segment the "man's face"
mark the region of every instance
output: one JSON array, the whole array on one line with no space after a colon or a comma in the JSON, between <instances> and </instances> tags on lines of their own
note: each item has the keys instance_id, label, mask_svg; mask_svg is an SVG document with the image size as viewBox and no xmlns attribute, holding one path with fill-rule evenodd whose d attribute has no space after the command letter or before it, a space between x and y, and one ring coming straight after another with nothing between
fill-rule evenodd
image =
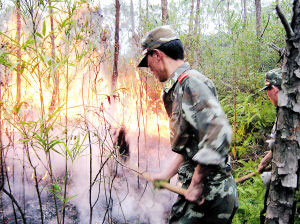
<instances>
[{"instance_id":1,"label":"man's face","mask_svg":"<svg viewBox=\"0 0 300 224\"><path fill-rule=\"evenodd\" d=\"M164 82L169 78L165 75L164 68L162 61L163 53L158 50L155 49L153 53L154 54L148 54L147 59L148 67L149 67L151 71L157 79L161 82Z\"/></svg>"},{"instance_id":2,"label":"man's face","mask_svg":"<svg viewBox=\"0 0 300 224\"><path fill-rule=\"evenodd\" d=\"M278 89L279 91L278 87L272 85L271 87L266 90L267 92L267 94L270 100L275 107L277 106L278 102Z\"/></svg>"}]
</instances>

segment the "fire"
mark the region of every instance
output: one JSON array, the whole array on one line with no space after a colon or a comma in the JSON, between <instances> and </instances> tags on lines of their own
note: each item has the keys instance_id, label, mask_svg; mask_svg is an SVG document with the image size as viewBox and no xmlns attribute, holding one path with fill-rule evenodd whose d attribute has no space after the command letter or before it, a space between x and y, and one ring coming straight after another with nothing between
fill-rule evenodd
<instances>
[{"instance_id":1,"label":"fire","mask_svg":"<svg viewBox=\"0 0 300 224\"><path fill-rule=\"evenodd\" d=\"M144 84L141 80L139 71L136 69L125 77L120 69L118 84L119 91L111 92L111 76L98 68L97 60L101 57L101 52L95 48L89 52L90 53L79 62L73 49L68 50L67 45L71 46L77 43L72 41L66 44L63 43L65 39L64 33L55 34L56 54L62 54L68 57L68 63L73 65L63 64L57 71L60 76L59 84L60 90L59 94L60 104L67 104L69 119L75 118L84 113L84 107L93 108L99 108L101 104L102 109L107 110L114 108L113 117L116 122L113 126L118 126L123 125L131 131L144 130L151 136L160 136L164 138L169 138L168 119L165 112L155 111L154 107L162 108L162 102L155 102L155 106ZM44 63L38 60L38 66L29 67L23 70L22 79L22 101L26 101L28 110L40 111L41 105L41 93L47 114L52 99L54 84L52 79L51 68L47 65L51 58L52 47L49 37L42 45L43 51L47 54L43 57ZM16 16L12 15L10 20L7 24L6 35L15 38L16 32ZM33 60L34 55L32 52L22 50L22 61L29 62ZM26 43L29 37L30 32L29 28L22 27L22 38L20 43ZM11 80L9 91L13 97L17 91L16 80ZM50 34L50 19L45 19L45 29L44 37ZM77 53L85 51L87 46L82 43L77 44ZM89 13L84 6L77 16L84 18L84 14ZM98 116L89 116L91 123L98 122ZM17 58L12 56L8 58L15 64ZM115 98L113 107L108 99L112 99ZM132 59L127 66L134 67ZM62 14L61 16L62 20L68 16ZM61 115L64 116L66 111L63 109ZM54 27L58 27L57 20ZM80 22L80 18L74 17ZM15 105L12 101L10 105ZM68 78L65 74L68 73ZM16 99L9 99L11 101Z\"/></svg>"},{"instance_id":2,"label":"fire","mask_svg":"<svg viewBox=\"0 0 300 224\"><path fill-rule=\"evenodd\" d=\"M47 170L41 179L42 180L46 180L49 174L48 175L48 171ZM33 173L32 171L31 178L32 179L36 178L35 177L34 171Z\"/></svg>"},{"instance_id":3,"label":"fire","mask_svg":"<svg viewBox=\"0 0 300 224\"><path fill-rule=\"evenodd\" d=\"M49 137L53 137L53 131L56 138L64 141L69 138L73 130L69 130L70 126L74 124L75 133L87 131L77 127L83 124L82 120L87 119L92 128L96 129L107 128L111 132L122 126L126 127L126 132L134 136L134 143L139 136L146 142L145 138L169 140L169 121L160 96L162 89L155 77L149 77L136 68L132 59L126 66L120 66L116 90L112 91L111 82L111 64L103 63L103 52L99 46L91 47L85 41L79 42L73 37L67 38L64 30L60 32L59 24L67 18L61 10L59 17L55 17L55 48L57 60L55 68L59 78L59 105L64 106L55 124L49 132ZM50 37L51 28L49 16L45 16L38 31L42 37L37 37L39 49L34 49L35 45L31 44L26 49L22 48L22 58L25 67L22 71L21 80L21 101L25 102L16 117L13 109L16 104L16 94L17 90L16 71L8 68L0 67L0 79L4 81L6 86L5 93L0 100L3 104L5 111L3 120L12 122L4 122L5 129L10 131L6 134L17 133L14 141L23 140L20 144L27 144L28 153L32 156L34 163L37 158L45 161L45 150L38 142L37 134L41 131L40 126L35 124L42 118L41 109L41 94L46 115L50 113L49 107L52 101L54 86L54 76L51 70L51 59L52 47ZM34 164L36 173L29 167L27 173L31 178L31 182L43 180L45 184L50 179L48 171L39 162ZM12 40L16 40L16 16L12 15L11 19L6 23L2 31ZM32 32L29 27L23 24L20 45L24 45L31 37ZM18 44L8 49L15 52L6 56L13 66L17 64L16 52ZM147 154L157 154L157 145L148 143ZM18 133L22 125L28 125L29 133L25 135ZM0 41L4 40L11 45L15 44L1 35ZM67 139L61 129L69 129ZM69 126L65 127L65 117L66 113ZM39 139L39 143L48 143L45 139ZM133 154L137 154L137 148L131 148ZM79 16L85 18L86 9ZM42 29L43 23L46 28L44 35ZM7 165L7 171L11 173L11 168ZM11 116L5 118L9 112ZM102 113L106 120L102 119ZM59 146L55 150L60 151ZM71 30L72 36L75 31ZM4 76L9 78L3 80ZM136 163L136 167L141 164ZM93 149L97 148L96 144Z\"/></svg>"},{"instance_id":4,"label":"fire","mask_svg":"<svg viewBox=\"0 0 300 224\"><path fill-rule=\"evenodd\" d=\"M45 180L48 176L48 172L47 170L42 178L42 180Z\"/></svg>"},{"instance_id":5,"label":"fire","mask_svg":"<svg viewBox=\"0 0 300 224\"><path fill-rule=\"evenodd\" d=\"M61 12L60 17L55 19L55 50L58 64L55 68L58 75L59 73L59 104L65 106L60 113L61 119L56 120L63 122L64 118L67 112L68 120L75 122L80 119L85 118L96 127L105 126L100 122L99 114L103 113L107 122L111 127L116 128L123 126L137 138L139 132L145 138L149 137L159 139L169 139L169 121L160 96L162 90L161 86L154 77L142 77L146 75L136 68L132 59L126 66L126 69L120 67L117 86L115 91L111 91L111 72L106 72L111 70L111 66L99 61L103 54L100 48L96 46L88 47L85 41L79 42L73 37L66 41L67 38L65 32L59 32L59 23L68 17ZM36 47L32 44L26 50L22 49L22 58L26 68L22 71L21 100L25 102L21 108L20 112L23 120L27 121L26 114L32 120L37 121L42 117L41 110L41 94L42 96L46 114L50 114L49 107L53 98L54 81L51 64L51 59L52 47L50 37L50 20L48 16L44 21L45 31L39 30L43 37L38 37L40 54L38 54L29 49ZM7 93L1 100L6 108L12 108L16 104L15 97L17 90L16 79L9 79ZM5 34L13 39L16 39L16 16L12 15L10 22L6 22ZM32 32L22 22L22 35L20 43L22 45L28 41ZM13 66L17 61L16 56L7 56ZM38 149L29 148L30 153L35 154ZM79 16L84 18L84 13L88 13L85 8ZM16 77L16 71L12 70L10 72L12 77ZM46 172L41 179L45 180L49 174ZM88 52L79 60L78 55ZM149 150L154 150L156 146L149 146ZM36 178L33 173L30 178ZM14 52L18 49L15 45ZM45 41L40 41L45 37Z\"/></svg>"}]
</instances>

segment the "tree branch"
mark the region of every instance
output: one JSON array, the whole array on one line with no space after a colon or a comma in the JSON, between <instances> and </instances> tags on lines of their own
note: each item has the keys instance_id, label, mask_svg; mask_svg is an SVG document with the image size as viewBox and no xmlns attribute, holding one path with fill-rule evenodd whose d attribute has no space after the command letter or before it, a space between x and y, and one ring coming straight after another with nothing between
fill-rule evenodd
<instances>
[{"instance_id":1,"label":"tree branch","mask_svg":"<svg viewBox=\"0 0 300 224\"><path fill-rule=\"evenodd\" d=\"M286 32L288 38L290 38L294 36L295 34L292 29L285 16L277 4L276 9L277 14L281 21Z\"/></svg>"},{"instance_id":2,"label":"tree branch","mask_svg":"<svg viewBox=\"0 0 300 224\"><path fill-rule=\"evenodd\" d=\"M12 194L8 192L4 187L3 189L2 189L4 193L8 196L17 207L20 213L24 224L26 224L26 219L24 213L23 213L21 208L16 200Z\"/></svg>"},{"instance_id":3,"label":"tree branch","mask_svg":"<svg viewBox=\"0 0 300 224\"><path fill-rule=\"evenodd\" d=\"M260 41L263 36L266 30L266 29L268 26L270 19L270 14L269 14L267 23L259 39Z\"/></svg>"},{"instance_id":4,"label":"tree branch","mask_svg":"<svg viewBox=\"0 0 300 224\"><path fill-rule=\"evenodd\" d=\"M270 47L279 53L281 53L281 48L276 45L277 44L271 43L270 42L269 47Z\"/></svg>"},{"instance_id":5,"label":"tree branch","mask_svg":"<svg viewBox=\"0 0 300 224\"><path fill-rule=\"evenodd\" d=\"M285 52L285 48L281 48L276 45L277 44L271 43L270 42L269 47L270 47L279 53L280 57L282 57L283 56Z\"/></svg>"}]
</instances>

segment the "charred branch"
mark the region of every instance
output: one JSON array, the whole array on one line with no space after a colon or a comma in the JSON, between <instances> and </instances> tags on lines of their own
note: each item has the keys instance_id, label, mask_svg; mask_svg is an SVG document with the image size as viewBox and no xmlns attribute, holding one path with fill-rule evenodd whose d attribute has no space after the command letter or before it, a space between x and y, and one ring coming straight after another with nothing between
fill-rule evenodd
<instances>
[{"instance_id":1,"label":"charred branch","mask_svg":"<svg viewBox=\"0 0 300 224\"><path fill-rule=\"evenodd\" d=\"M90 172L89 179L90 183L89 188L89 199L90 213L89 222L90 224L92 223L93 215L93 209L94 207L92 205L92 176L93 172L92 161L93 157L92 152L92 144L91 140L90 131L88 126L86 122L86 126L88 131L88 137L90 153L90 167L89 174Z\"/></svg>"},{"instance_id":2,"label":"charred branch","mask_svg":"<svg viewBox=\"0 0 300 224\"><path fill-rule=\"evenodd\" d=\"M117 146L121 157L125 162L129 156L129 145L127 141L126 140L126 132L124 128L122 127L119 131L117 138Z\"/></svg>"},{"instance_id":3,"label":"charred branch","mask_svg":"<svg viewBox=\"0 0 300 224\"><path fill-rule=\"evenodd\" d=\"M40 212L41 222L41 224L44 224L44 216L43 211L41 198L41 194L39 188L39 182L37 178L37 175L36 168L33 164L31 158L31 156L29 152L29 148L27 143L25 143L25 150L27 157L28 161L30 165L33 170L34 174L34 184L38 199ZM27 135L26 133L26 137L28 137ZM40 158L39 159L40 161Z\"/></svg>"},{"instance_id":4,"label":"charred branch","mask_svg":"<svg viewBox=\"0 0 300 224\"><path fill-rule=\"evenodd\" d=\"M290 38L294 36L295 34L287 20L285 16L277 4L276 9L277 14L281 21L286 32L287 38Z\"/></svg>"},{"instance_id":5,"label":"charred branch","mask_svg":"<svg viewBox=\"0 0 300 224\"><path fill-rule=\"evenodd\" d=\"M23 213L21 208L16 200L12 194L8 192L5 188L3 188L3 192L9 197L16 206L18 209L20 213L24 224L26 224L26 219L24 213Z\"/></svg>"},{"instance_id":6,"label":"charred branch","mask_svg":"<svg viewBox=\"0 0 300 224\"><path fill-rule=\"evenodd\" d=\"M7 182L8 190L9 190L8 193L12 195L12 192L9 179L7 170L5 170L5 174ZM15 204L13 200L11 200L12 204L14 218L16 223L17 223L17 216L15 208ZM14 178L14 171L12 175ZM13 168L14 170L14 167Z\"/></svg>"},{"instance_id":7,"label":"charred branch","mask_svg":"<svg viewBox=\"0 0 300 224\"><path fill-rule=\"evenodd\" d=\"M115 3L115 36L114 53L114 63L113 67L112 84L112 90L116 87L118 76L118 69L119 51L120 47L119 40L119 28L120 10L120 5L119 0L116 0Z\"/></svg>"}]
</instances>

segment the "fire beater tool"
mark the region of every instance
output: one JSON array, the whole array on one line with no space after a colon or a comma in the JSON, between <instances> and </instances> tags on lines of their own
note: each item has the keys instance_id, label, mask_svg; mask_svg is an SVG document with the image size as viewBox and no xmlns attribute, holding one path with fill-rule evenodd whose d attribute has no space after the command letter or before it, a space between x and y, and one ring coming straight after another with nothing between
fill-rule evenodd
<instances>
[{"instance_id":1,"label":"fire beater tool","mask_svg":"<svg viewBox=\"0 0 300 224\"><path fill-rule=\"evenodd\" d=\"M260 174L257 172L252 172L248 174L239 178L236 178L235 180L237 184L240 183L241 183L249 179L257 174ZM264 168L264 171L270 171L271 169L270 165L269 168L268 166L265 170ZM265 181L264 178L266 177L262 176L263 182Z\"/></svg>"},{"instance_id":2,"label":"fire beater tool","mask_svg":"<svg viewBox=\"0 0 300 224\"><path fill-rule=\"evenodd\" d=\"M186 191L186 189L179 187L175 186L171 184L166 181L153 181L153 180L150 175L146 172L142 172L137 169L132 168L127 166L127 168L128 168L136 173L142 177L146 180L153 183L153 185L157 188L163 188L170 191L184 196ZM255 172L252 172L242 177L238 178L235 179L236 183L241 183L249 179L259 173ZM268 169L269 168L265 169L268 170Z\"/></svg>"}]
</instances>

